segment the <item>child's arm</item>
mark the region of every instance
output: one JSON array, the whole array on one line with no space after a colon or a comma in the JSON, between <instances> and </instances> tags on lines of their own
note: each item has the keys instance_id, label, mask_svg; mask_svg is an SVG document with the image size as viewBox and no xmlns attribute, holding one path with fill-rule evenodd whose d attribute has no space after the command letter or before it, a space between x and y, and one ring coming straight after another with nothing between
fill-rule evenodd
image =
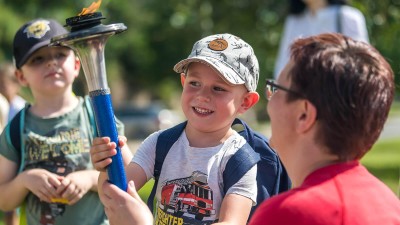
<instances>
[{"instance_id":1,"label":"child's arm","mask_svg":"<svg viewBox=\"0 0 400 225\"><path fill-rule=\"evenodd\" d=\"M221 206L219 218L219 222L214 224L245 225L247 222L248 216L249 216L252 205L252 200L246 197L240 195L234 194L229 194L224 197L224 198Z\"/></svg>"},{"instance_id":2,"label":"child's arm","mask_svg":"<svg viewBox=\"0 0 400 225\"><path fill-rule=\"evenodd\" d=\"M56 188L61 184L60 179L61 177L46 170L42 169L30 169L18 174L18 165L14 162L0 155L0 191L1 195L0 202L0 209L6 211L14 209L21 205L21 204L30 191L43 201L50 202L52 198L57 198Z\"/></svg>"},{"instance_id":3,"label":"child's arm","mask_svg":"<svg viewBox=\"0 0 400 225\"><path fill-rule=\"evenodd\" d=\"M18 168L16 163L5 158L4 156L0 155L0 191L1 195L0 200L0 209L4 211L9 211L14 209L18 207L29 192L24 186L13 180L16 180L17 172Z\"/></svg>"},{"instance_id":4,"label":"child's arm","mask_svg":"<svg viewBox=\"0 0 400 225\"><path fill-rule=\"evenodd\" d=\"M223 199L220 210L219 219L219 223L234 224L246 224L252 207L256 200L257 188L257 183L256 179L257 173L257 165L254 165L240 180L230 187L227 193Z\"/></svg>"}]
</instances>

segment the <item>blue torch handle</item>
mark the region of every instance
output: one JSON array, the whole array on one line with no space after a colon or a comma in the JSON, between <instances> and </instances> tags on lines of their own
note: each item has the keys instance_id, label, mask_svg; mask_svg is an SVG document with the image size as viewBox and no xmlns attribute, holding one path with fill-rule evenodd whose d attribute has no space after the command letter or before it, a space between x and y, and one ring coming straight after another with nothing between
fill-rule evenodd
<instances>
[{"instance_id":1,"label":"blue torch handle","mask_svg":"<svg viewBox=\"0 0 400 225\"><path fill-rule=\"evenodd\" d=\"M118 145L118 133L111 101L111 96L109 93L105 93L99 94L98 91L96 95L90 95L95 115L95 118L98 131L100 137L110 137L111 141L117 143L117 154L112 157L112 162L107 168L108 177L110 182L117 186L121 189L125 191L127 190L127 182L121 151Z\"/></svg>"}]
</instances>

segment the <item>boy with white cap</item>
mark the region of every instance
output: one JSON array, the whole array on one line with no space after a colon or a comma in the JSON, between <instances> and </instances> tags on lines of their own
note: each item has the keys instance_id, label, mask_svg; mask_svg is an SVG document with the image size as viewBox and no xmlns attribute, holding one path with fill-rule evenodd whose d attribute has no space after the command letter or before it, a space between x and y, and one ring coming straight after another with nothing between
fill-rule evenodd
<instances>
[{"instance_id":1,"label":"boy with white cap","mask_svg":"<svg viewBox=\"0 0 400 225\"><path fill-rule=\"evenodd\" d=\"M184 130L178 139L172 146L165 158L160 175L156 193L157 200L155 218L157 224L211 224L217 222L228 222L232 224L246 224L252 205L256 202L257 188L256 178L257 166L253 166L247 173L224 194L222 173L229 158L245 144L246 140L231 128L232 123L238 115L244 113L259 101L259 96L256 90L259 77L259 67L257 59L251 46L239 38L231 34L218 34L206 37L195 43L189 56L175 65L174 70L179 73L183 89L181 100L182 109L187 119ZM134 180L134 184L138 190L149 180L153 177L154 166L156 158L155 151L158 137L164 131L157 131L150 136L142 143L131 162L131 154L123 148L122 152L126 166L127 180ZM106 178L105 168L111 161L110 157L116 153L115 144L110 142L109 137L95 138L91 151L91 155L95 168L101 171L99 182L99 192L103 201L109 198L102 193L101 187ZM112 220L117 218L108 218Z\"/></svg>"}]
</instances>

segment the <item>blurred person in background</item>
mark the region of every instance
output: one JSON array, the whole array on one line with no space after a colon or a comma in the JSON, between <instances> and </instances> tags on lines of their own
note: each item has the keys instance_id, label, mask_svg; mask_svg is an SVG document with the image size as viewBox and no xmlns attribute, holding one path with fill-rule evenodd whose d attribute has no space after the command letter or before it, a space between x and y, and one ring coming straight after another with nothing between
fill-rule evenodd
<instances>
[{"instance_id":1,"label":"blurred person in background","mask_svg":"<svg viewBox=\"0 0 400 225\"><path fill-rule=\"evenodd\" d=\"M9 103L9 108L8 119L6 120L10 121L15 115L18 112L24 107L26 102L19 94L21 87L15 75L15 66L10 62L7 61L0 64L0 94L1 94L6 98Z\"/></svg>"},{"instance_id":2,"label":"blurred person in background","mask_svg":"<svg viewBox=\"0 0 400 225\"><path fill-rule=\"evenodd\" d=\"M0 96L0 132L1 132L7 123L7 119L9 110L9 105L7 100L1 93Z\"/></svg>"},{"instance_id":3,"label":"blurred person in background","mask_svg":"<svg viewBox=\"0 0 400 225\"><path fill-rule=\"evenodd\" d=\"M289 60L289 46L291 42L297 38L320 34L320 33L333 32L341 33L354 39L360 41L369 42L365 19L363 14L357 9L348 5L346 0L289 0L289 14L286 18L281 39L277 57L275 63L274 74L275 80Z\"/></svg>"}]
</instances>

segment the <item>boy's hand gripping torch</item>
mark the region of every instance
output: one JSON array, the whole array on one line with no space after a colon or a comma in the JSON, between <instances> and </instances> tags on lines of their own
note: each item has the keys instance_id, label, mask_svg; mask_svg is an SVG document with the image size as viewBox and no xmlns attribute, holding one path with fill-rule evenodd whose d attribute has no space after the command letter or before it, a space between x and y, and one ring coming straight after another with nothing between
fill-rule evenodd
<instances>
[{"instance_id":1,"label":"boy's hand gripping torch","mask_svg":"<svg viewBox=\"0 0 400 225\"><path fill-rule=\"evenodd\" d=\"M86 14L81 16L77 16L66 19L66 24L71 28L69 33L52 38L51 44L65 46L72 48L80 58L87 83L92 104L98 133L100 137L106 136L110 137L111 141L117 143L117 154L112 157L112 162L107 168L109 181L125 191L127 190L127 184L123 161L121 151L118 145L118 135L111 99L110 90L108 86L105 66L104 47L108 37L126 30L126 26L122 23L106 25L101 24L101 19L105 19L99 11L94 13Z\"/></svg>"}]
</instances>

